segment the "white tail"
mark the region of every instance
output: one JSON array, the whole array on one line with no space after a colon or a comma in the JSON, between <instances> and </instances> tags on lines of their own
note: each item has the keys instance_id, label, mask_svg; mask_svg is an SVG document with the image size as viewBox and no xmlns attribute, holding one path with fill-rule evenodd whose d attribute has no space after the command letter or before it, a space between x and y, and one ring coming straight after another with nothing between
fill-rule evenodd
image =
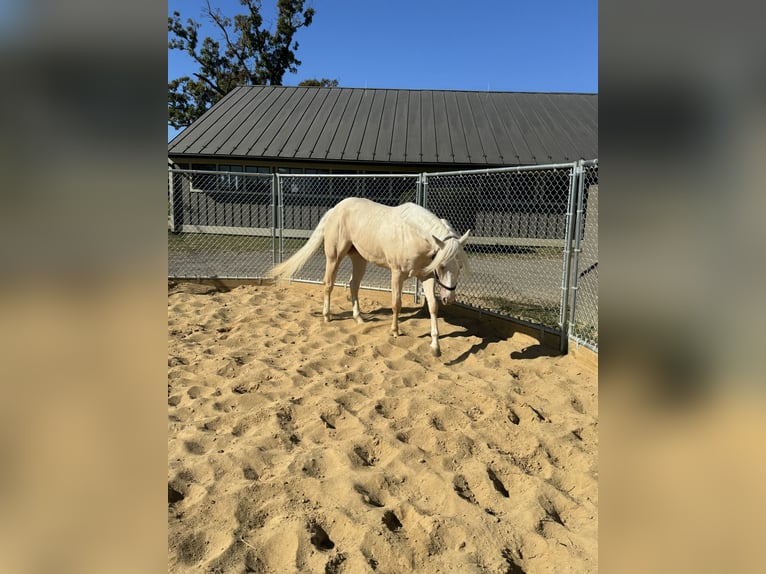
<instances>
[{"instance_id":1,"label":"white tail","mask_svg":"<svg viewBox=\"0 0 766 574\"><path fill-rule=\"evenodd\" d=\"M322 217L306 243L290 258L274 267L268 272L268 276L278 280L283 278L290 277L296 273L320 247L323 243L325 222L332 209L329 209Z\"/></svg>"}]
</instances>

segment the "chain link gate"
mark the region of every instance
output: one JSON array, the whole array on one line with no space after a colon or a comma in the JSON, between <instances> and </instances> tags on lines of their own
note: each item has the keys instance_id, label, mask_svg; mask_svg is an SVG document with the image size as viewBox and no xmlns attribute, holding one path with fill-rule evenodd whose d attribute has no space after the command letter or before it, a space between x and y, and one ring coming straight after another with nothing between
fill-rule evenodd
<instances>
[{"instance_id":1,"label":"chain link gate","mask_svg":"<svg viewBox=\"0 0 766 574\"><path fill-rule=\"evenodd\" d=\"M459 234L472 230L466 245L471 273L461 276L458 303L534 325L597 350L598 161L526 167L404 175L312 175L170 170L168 185L168 275L172 278L198 278L245 279L264 278L275 263L288 258L304 244L324 213L345 197L364 197L390 206L414 201L450 222ZM324 275L324 255L319 251L299 272L294 281L321 283ZM390 290L390 271L370 265L361 286L367 289ZM346 284L351 274L351 264L346 258L339 269L338 285ZM405 282L405 292L419 296L419 286L413 278Z\"/></svg>"},{"instance_id":2,"label":"chain link gate","mask_svg":"<svg viewBox=\"0 0 766 574\"><path fill-rule=\"evenodd\" d=\"M593 350L598 349L598 165L597 160L583 162L579 164L578 190L576 197L576 227L573 238L572 276L570 282L571 299L569 303L568 334L569 338Z\"/></svg>"},{"instance_id":3,"label":"chain link gate","mask_svg":"<svg viewBox=\"0 0 766 574\"><path fill-rule=\"evenodd\" d=\"M273 175L226 172L171 170L169 176L168 277L244 279L263 277L276 261L276 188Z\"/></svg>"},{"instance_id":4,"label":"chain link gate","mask_svg":"<svg viewBox=\"0 0 766 574\"><path fill-rule=\"evenodd\" d=\"M567 288L562 274L567 264L568 215L574 184L573 163L556 165L461 172L449 172L426 175L425 194L426 208L451 222L459 234L472 230L466 246L472 272L462 280L457 301L467 305L541 326L555 333L562 333Z\"/></svg>"}]
</instances>

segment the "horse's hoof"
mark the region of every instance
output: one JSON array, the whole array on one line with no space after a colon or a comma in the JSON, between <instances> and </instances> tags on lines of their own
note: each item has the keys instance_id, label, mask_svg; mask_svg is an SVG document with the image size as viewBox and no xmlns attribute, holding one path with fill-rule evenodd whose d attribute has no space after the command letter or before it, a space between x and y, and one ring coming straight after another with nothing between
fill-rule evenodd
<instances>
[{"instance_id":1,"label":"horse's hoof","mask_svg":"<svg viewBox=\"0 0 766 574\"><path fill-rule=\"evenodd\" d=\"M440 357L441 355L441 353L440 348L431 348L431 354L435 357Z\"/></svg>"},{"instance_id":2,"label":"horse's hoof","mask_svg":"<svg viewBox=\"0 0 766 574\"><path fill-rule=\"evenodd\" d=\"M355 316L355 322L356 320L357 324L364 324L365 322L365 321L361 316L357 316L356 318Z\"/></svg>"},{"instance_id":3,"label":"horse's hoof","mask_svg":"<svg viewBox=\"0 0 766 574\"><path fill-rule=\"evenodd\" d=\"M331 322L332 318L331 316L324 316L323 319L325 323L327 323Z\"/></svg>"}]
</instances>

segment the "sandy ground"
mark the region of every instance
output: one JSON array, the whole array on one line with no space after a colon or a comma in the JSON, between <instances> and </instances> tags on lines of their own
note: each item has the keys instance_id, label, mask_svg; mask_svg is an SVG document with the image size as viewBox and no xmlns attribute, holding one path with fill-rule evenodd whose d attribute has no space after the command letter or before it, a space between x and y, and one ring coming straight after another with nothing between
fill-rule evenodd
<instances>
[{"instance_id":1,"label":"sandy ground","mask_svg":"<svg viewBox=\"0 0 766 574\"><path fill-rule=\"evenodd\" d=\"M504 335L475 319L448 316L440 320L442 357L429 355L428 317L406 296L400 338L389 337L389 294L363 291L360 299L367 323L355 324L344 289L334 291L335 322L322 323L319 285L243 286L224 293L195 284L169 285L168 408L168 572L464 573L596 572L598 516L598 427L597 372L570 356L557 356L524 334Z\"/></svg>"}]
</instances>

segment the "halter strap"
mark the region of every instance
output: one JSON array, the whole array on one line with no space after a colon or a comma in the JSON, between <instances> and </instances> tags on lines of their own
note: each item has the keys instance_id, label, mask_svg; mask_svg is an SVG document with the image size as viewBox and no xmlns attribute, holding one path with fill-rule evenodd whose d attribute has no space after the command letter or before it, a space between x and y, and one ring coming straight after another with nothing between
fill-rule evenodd
<instances>
[{"instance_id":1,"label":"halter strap","mask_svg":"<svg viewBox=\"0 0 766 574\"><path fill-rule=\"evenodd\" d=\"M441 282L435 270L433 273L435 280L440 287L448 291L453 291L456 289L457 285L450 287Z\"/></svg>"}]
</instances>

